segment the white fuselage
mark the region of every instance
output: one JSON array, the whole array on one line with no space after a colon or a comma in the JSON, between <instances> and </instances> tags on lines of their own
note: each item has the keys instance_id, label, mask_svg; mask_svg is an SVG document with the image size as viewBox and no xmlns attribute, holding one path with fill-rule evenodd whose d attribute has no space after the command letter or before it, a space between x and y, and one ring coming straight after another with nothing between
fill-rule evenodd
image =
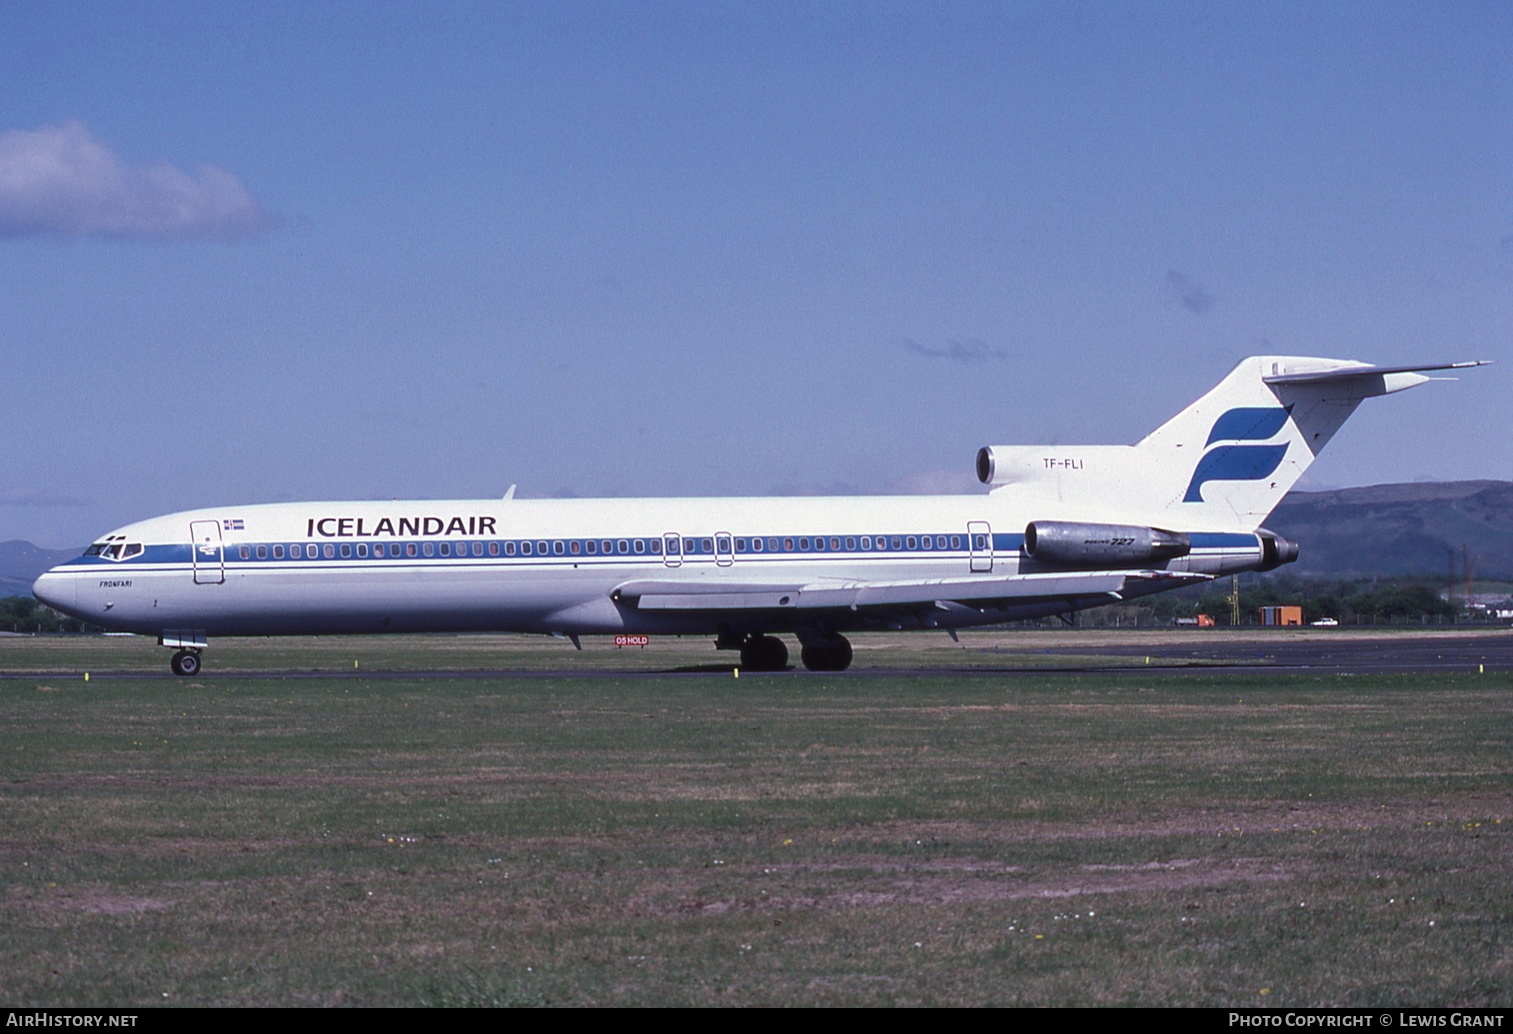
<instances>
[{"instance_id":1,"label":"white fuselage","mask_svg":"<svg viewBox=\"0 0 1513 1034\"><path fill-rule=\"evenodd\" d=\"M120 528L85 555L47 572L36 584L37 596L58 609L111 629L175 637L484 630L557 633L733 633L811 629L824 634L872 628L955 627L1071 611L1174 587L1202 577L1258 567L1263 544L1250 532L1195 534L1189 555L1139 569L1073 570L1036 563L1022 553L1024 525L1047 514L1017 511L1008 492L987 495L916 497L415 501L280 504L217 508L169 515Z\"/></svg>"}]
</instances>

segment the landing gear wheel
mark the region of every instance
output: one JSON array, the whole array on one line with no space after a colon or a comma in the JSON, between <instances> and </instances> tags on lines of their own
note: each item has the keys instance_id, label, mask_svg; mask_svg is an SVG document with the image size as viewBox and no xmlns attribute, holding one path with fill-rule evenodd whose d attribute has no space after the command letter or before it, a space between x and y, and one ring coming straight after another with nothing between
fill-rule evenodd
<instances>
[{"instance_id":1,"label":"landing gear wheel","mask_svg":"<svg viewBox=\"0 0 1513 1034\"><path fill-rule=\"evenodd\" d=\"M183 677L191 677L197 675L201 668L201 661L198 651L184 650L178 650L171 659L170 666L175 675Z\"/></svg>"},{"instance_id":2,"label":"landing gear wheel","mask_svg":"<svg viewBox=\"0 0 1513 1034\"><path fill-rule=\"evenodd\" d=\"M783 641L773 636L758 636L750 639L741 648L741 667L754 671L783 671L788 665L788 650Z\"/></svg>"},{"instance_id":3,"label":"landing gear wheel","mask_svg":"<svg viewBox=\"0 0 1513 1034\"><path fill-rule=\"evenodd\" d=\"M849 666L853 657L853 652L850 642L843 637L838 636L834 638L803 645L801 653L802 662L806 669L813 671L845 671Z\"/></svg>"}]
</instances>

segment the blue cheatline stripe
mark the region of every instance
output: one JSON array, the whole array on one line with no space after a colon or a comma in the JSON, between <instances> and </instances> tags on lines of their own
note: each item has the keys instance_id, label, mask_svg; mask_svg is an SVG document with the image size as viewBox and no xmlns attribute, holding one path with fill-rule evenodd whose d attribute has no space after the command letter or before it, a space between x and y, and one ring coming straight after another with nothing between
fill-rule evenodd
<instances>
[{"instance_id":1,"label":"blue cheatline stripe","mask_svg":"<svg viewBox=\"0 0 1513 1034\"><path fill-rule=\"evenodd\" d=\"M1188 536L1194 549L1258 548L1258 540L1254 534L1238 533L1193 533Z\"/></svg>"},{"instance_id":2,"label":"blue cheatline stripe","mask_svg":"<svg viewBox=\"0 0 1513 1034\"><path fill-rule=\"evenodd\" d=\"M1274 436L1285 424L1290 412L1290 407L1241 407L1227 411L1216 420L1205 444L1205 448L1217 441L1225 440L1248 441L1264 441Z\"/></svg>"},{"instance_id":3,"label":"blue cheatline stripe","mask_svg":"<svg viewBox=\"0 0 1513 1034\"><path fill-rule=\"evenodd\" d=\"M559 563L617 565L665 564L665 557L644 547L651 539L643 538L643 552L618 552L618 539L593 539L600 549L605 540L616 544L614 552L586 552L587 539L431 540L390 542L360 541L296 543L233 543L222 547L226 567L276 567L291 570L364 564L387 566L521 566ZM955 532L958 546L950 548L951 534L930 535L931 548L924 548L922 535L865 536L873 540L884 539L886 548L860 549L861 536L823 536L823 549L814 548L819 536L764 536L761 551L752 549L753 536L731 537L747 545L731 554L696 547L672 556L685 562L709 562L728 556L743 563L767 560L818 559L924 559L936 557L964 560L970 556L971 536ZM63 566L94 569L102 573L192 567L193 551L189 544L147 545L143 553L122 562L95 556L76 557ZM1242 533L1193 533L1190 537L1194 549L1257 548L1256 536ZM998 555L1016 554L1024 547L1022 533L993 533L991 550ZM318 547L315 557L303 555L310 544ZM445 540L450 554L442 557L439 547ZM325 556L325 545L335 546L334 556ZM531 543L531 554L522 553L522 544ZM476 541L483 551L475 556L472 548ZM408 555L409 545L417 546L417 555ZM432 555L425 556L423 546L432 545ZM549 543L545 553L538 549L541 541ZM340 551L344 544L351 551L344 557ZM273 556L277 545L286 555ZM250 552L246 559L239 554L244 547ZM934 545L939 539L947 542L944 548ZM839 542L839 548L831 549L830 540ZM363 546L365 555L358 555L358 546ZM373 555L381 545L383 556ZM301 556L292 555L297 546Z\"/></svg>"}]
</instances>

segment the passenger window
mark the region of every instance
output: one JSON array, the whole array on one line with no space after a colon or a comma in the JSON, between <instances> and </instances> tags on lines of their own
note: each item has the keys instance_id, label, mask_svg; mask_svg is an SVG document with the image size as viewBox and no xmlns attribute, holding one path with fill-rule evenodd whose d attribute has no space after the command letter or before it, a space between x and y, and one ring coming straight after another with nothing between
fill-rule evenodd
<instances>
[{"instance_id":1,"label":"passenger window","mask_svg":"<svg viewBox=\"0 0 1513 1034\"><path fill-rule=\"evenodd\" d=\"M432 557L434 554L434 545L430 542L426 542L422 544L422 552L425 557Z\"/></svg>"},{"instance_id":2,"label":"passenger window","mask_svg":"<svg viewBox=\"0 0 1513 1034\"><path fill-rule=\"evenodd\" d=\"M536 543L537 551L538 555L547 555L549 551L549 544L545 541L538 540Z\"/></svg>"},{"instance_id":3,"label":"passenger window","mask_svg":"<svg viewBox=\"0 0 1513 1034\"><path fill-rule=\"evenodd\" d=\"M576 555L580 554L580 543L576 540L569 541L569 550L571 554Z\"/></svg>"},{"instance_id":4,"label":"passenger window","mask_svg":"<svg viewBox=\"0 0 1513 1034\"><path fill-rule=\"evenodd\" d=\"M794 540L791 538L783 538L783 549L787 551L792 551L794 547Z\"/></svg>"},{"instance_id":5,"label":"passenger window","mask_svg":"<svg viewBox=\"0 0 1513 1034\"><path fill-rule=\"evenodd\" d=\"M747 552L747 544L745 538L735 538L735 552L742 553Z\"/></svg>"},{"instance_id":6,"label":"passenger window","mask_svg":"<svg viewBox=\"0 0 1513 1034\"><path fill-rule=\"evenodd\" d=\"M257 559L262 560L267 559L267 547L264 545L258 545L256 548L256 555Z\"/></svg>"},{"instance_id":7,"label":"passenger window","mask_svg":"<svg viewBox=\"0 0 1513 1034\"><path fill-rule=\"evenodd\" d=\"M417 544L413 543L406 543L406 555L409 557L416 557L418 554Z\"/></svg>"},{"instance_id":8,"label":"passenger window","mask_svg":"<svg viewBox=\"0 0 1513 1034\"><path fill-rule=\"evenodd\" d=\"M272 548L274 559L284 559L284 546L281 544L275 544Z\"/></svg>"},{"instance_id":9,"label":"passenger window","mask_svg":"<svg viewBox=\"0 0 1513 1034\"><path fill-rule=\"evenodd\" d=\"M636 554L641 554L645 552L645 542L641 539L633 540L633 547Z\"/></svg>"},{"instance_id":10,"label":"passenger window","mask_svg":"<svg viewBox=\"0 0 1513 1034\"><path fill-rule=\"evenodd\" d=\"M731 551L731 540L727 537L718 537L718 542L717 547L719 552L728 553Z\"/></svg>"},{"instance_id":11,"label":"passenger window","mask_svg":"<svg viewBox=\"0 0 1513 1034\"><path fill-rule=\"evenodd\" d=\"M523 541L520 545L522 555L529 556L533 554L533 544L529 541Z\"/></svg>"},{"instance_id":12,"label":"passenger window","mask_svg":"<svg viewBox=\"0 0 1513 1034\"><path fill-rule=\"evenodd\" d=\"M901 548L901 539L897 536L893 536L891 540L891 547L893 550L897 550Z\"/></svg>"},{"instance_id":13,"label":"passenger window","mask_svg":"<svg viewBox=\"0 0 1513 1034\"><path fill-rule=\"evenodd\" d=\"M360 557L368 557L368 544L364 543L359 543L357 546L357 555Z\"/></svg>"},{"instance_id":14,"label":"passenger window","mask_svg":"<svg viewBox=\"0 0 1513 1034\"><path fill-rule=\"evenodd\" d=\"M244 545L239 547L239 555L242 560L249 560L251 555L250 552L249 547Z\"/></svg>"},{"instance_id":15,"label":"passenger window","mask_svg":"<svg viewBox=\"0 0 1513 1034\"><path fill-rule=\"evenodd\" d=\"M764 544L762 539L758 538L753 538L751 541L752 551L763 551Z\"/></svg>"},{"instance_id":16,"label":"passenger window","mask_svg":"<svg viewBox=\"0 0 1513 1034\"><path fill-rule=\"evenodd\" d=\"M324 556L327 558L331 558L335 556L334 544L327 543L324 547Z\"/></svg>"},{"instance_id":17,"label":"passenger window","mask_svg":"<svg viewBox=\"0 0 1513 1034\"><path fill-rule=\"evenodd\" d=\"M647 548L650 553L656 555L661 555L661 538L654 538L647 541Z\"/></svg>"},{"instance_id":18,"label":"passenger window","mask_svg":"<svg viewBox=\"0 0 1513 1034\"><path fill-rule=\"evenodd\" d=\"M512 556L516 555L516 544L512 541L508 541L504 543L504 551L506 556Z\"/></svg>"},{"instance_id":19,"label":"passenger window","mask_svg":"<svg viewBox=\"0 0 1513 1034\"><path fill-rule=\"evenodd\" d=\"M619 554L627 554L629 551L629 544L628 540L619 540L617 544L617 549Z\"/></svg>"},{"instance_id":20,"label":"passenger window","mask_svg":"<svg viewBox=\"0 0 1513 1034\"><path fill-rule=\"evenodd\" d=\"M352 554L352 548L350 543L342 543L340 547L340 553L343 558L350 558Z\"/></svg>"},{"instance_id":21,"label":"passenger window","mask_svg":"<svg viewBox=\"0 0 1513 1034\"><path fill-rule=\"evenodd\" d=\"M603 540L600 545L602 553L605 555L611 555L614 551L614 543L610 540Z\"/></svg>"},{"instance_id":22,"label":"passenger window","mask_svg":"<svg viewBox=\"0 0 1513 1034\"><path fill-rule=\"evenodd\" d=\"M847 537L845 540L846 545L845 547L847 551L854 551L856 548L856 541L855 537Z\"/></svg>"},{"instance_id":23,"label":"passenger window","mask_svg":"<svg viewBox=\"0 0 1513 1034\"><path fill-rule=\"evenodd\" d=\"M553 541L553 552L557 555L564 555L564 543L560 540Z\"/></svg>"},{"instance_id":24,"label":"passenger window","mask_svg":"<svg viewBox=\"0 0 1513 1034\"><path fill-rule=\"evenodd\" d=\"M500 555L500 544L496 541L491 541L489 544L489 556L496 557Z\"/></svg>"},{"instance_id":25,"label":"passenger window","mask_svg":"<svg viewBox=\"0 0 1513 1034\"><path fill-rule=\"evenodd\" d=\"M950 537L950 548L954 550L960 549L960 536L954 535Z\"/></svg>"},{"instance_id":26,"label":"passenger window","mask_svg":"<svg viewBox=\"0 0 1513 1034\"><path fill-rule=\"evenodd\" d=\"M445 557L450 556L450 544L446 542L439 543L439 551L441 556Z\"/></svg>"},{"instance_id":27,"label":"passenger window","mask_svg":"<svg viewBox=\"0 0 1513 1034\"><path fill-rule=\"evenodd\" d=\"M594 540L586 540L584 544L586 553L590 555L595 555L597 552L597 542Z\"/></svg>"}]
</instances>

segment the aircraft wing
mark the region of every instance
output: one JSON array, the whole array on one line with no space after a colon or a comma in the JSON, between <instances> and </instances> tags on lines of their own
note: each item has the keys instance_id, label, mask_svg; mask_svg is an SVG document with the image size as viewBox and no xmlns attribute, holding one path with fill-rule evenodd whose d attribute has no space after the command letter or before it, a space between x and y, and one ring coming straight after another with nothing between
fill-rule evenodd
<instances>
[{"instance_id":1,"label":"aircraft wing","mask_svg":"<svg viewBox=\"0 0 1513 1034\"><path fill-rule=\"evenodd\" d=\"M891 609L952 604L980 607L1066 599L1070 597L1106 596L1111 602L1185 584L1211 580L1209 575L1182 572L1150 571L1120 572L1098 571L1018 575L999 578L948 579L880 582L745 583L634 580L617 587L611 595L617 601L635 604L636 609L682 611L860 609Z\"/></svg>"}]
</instances>

